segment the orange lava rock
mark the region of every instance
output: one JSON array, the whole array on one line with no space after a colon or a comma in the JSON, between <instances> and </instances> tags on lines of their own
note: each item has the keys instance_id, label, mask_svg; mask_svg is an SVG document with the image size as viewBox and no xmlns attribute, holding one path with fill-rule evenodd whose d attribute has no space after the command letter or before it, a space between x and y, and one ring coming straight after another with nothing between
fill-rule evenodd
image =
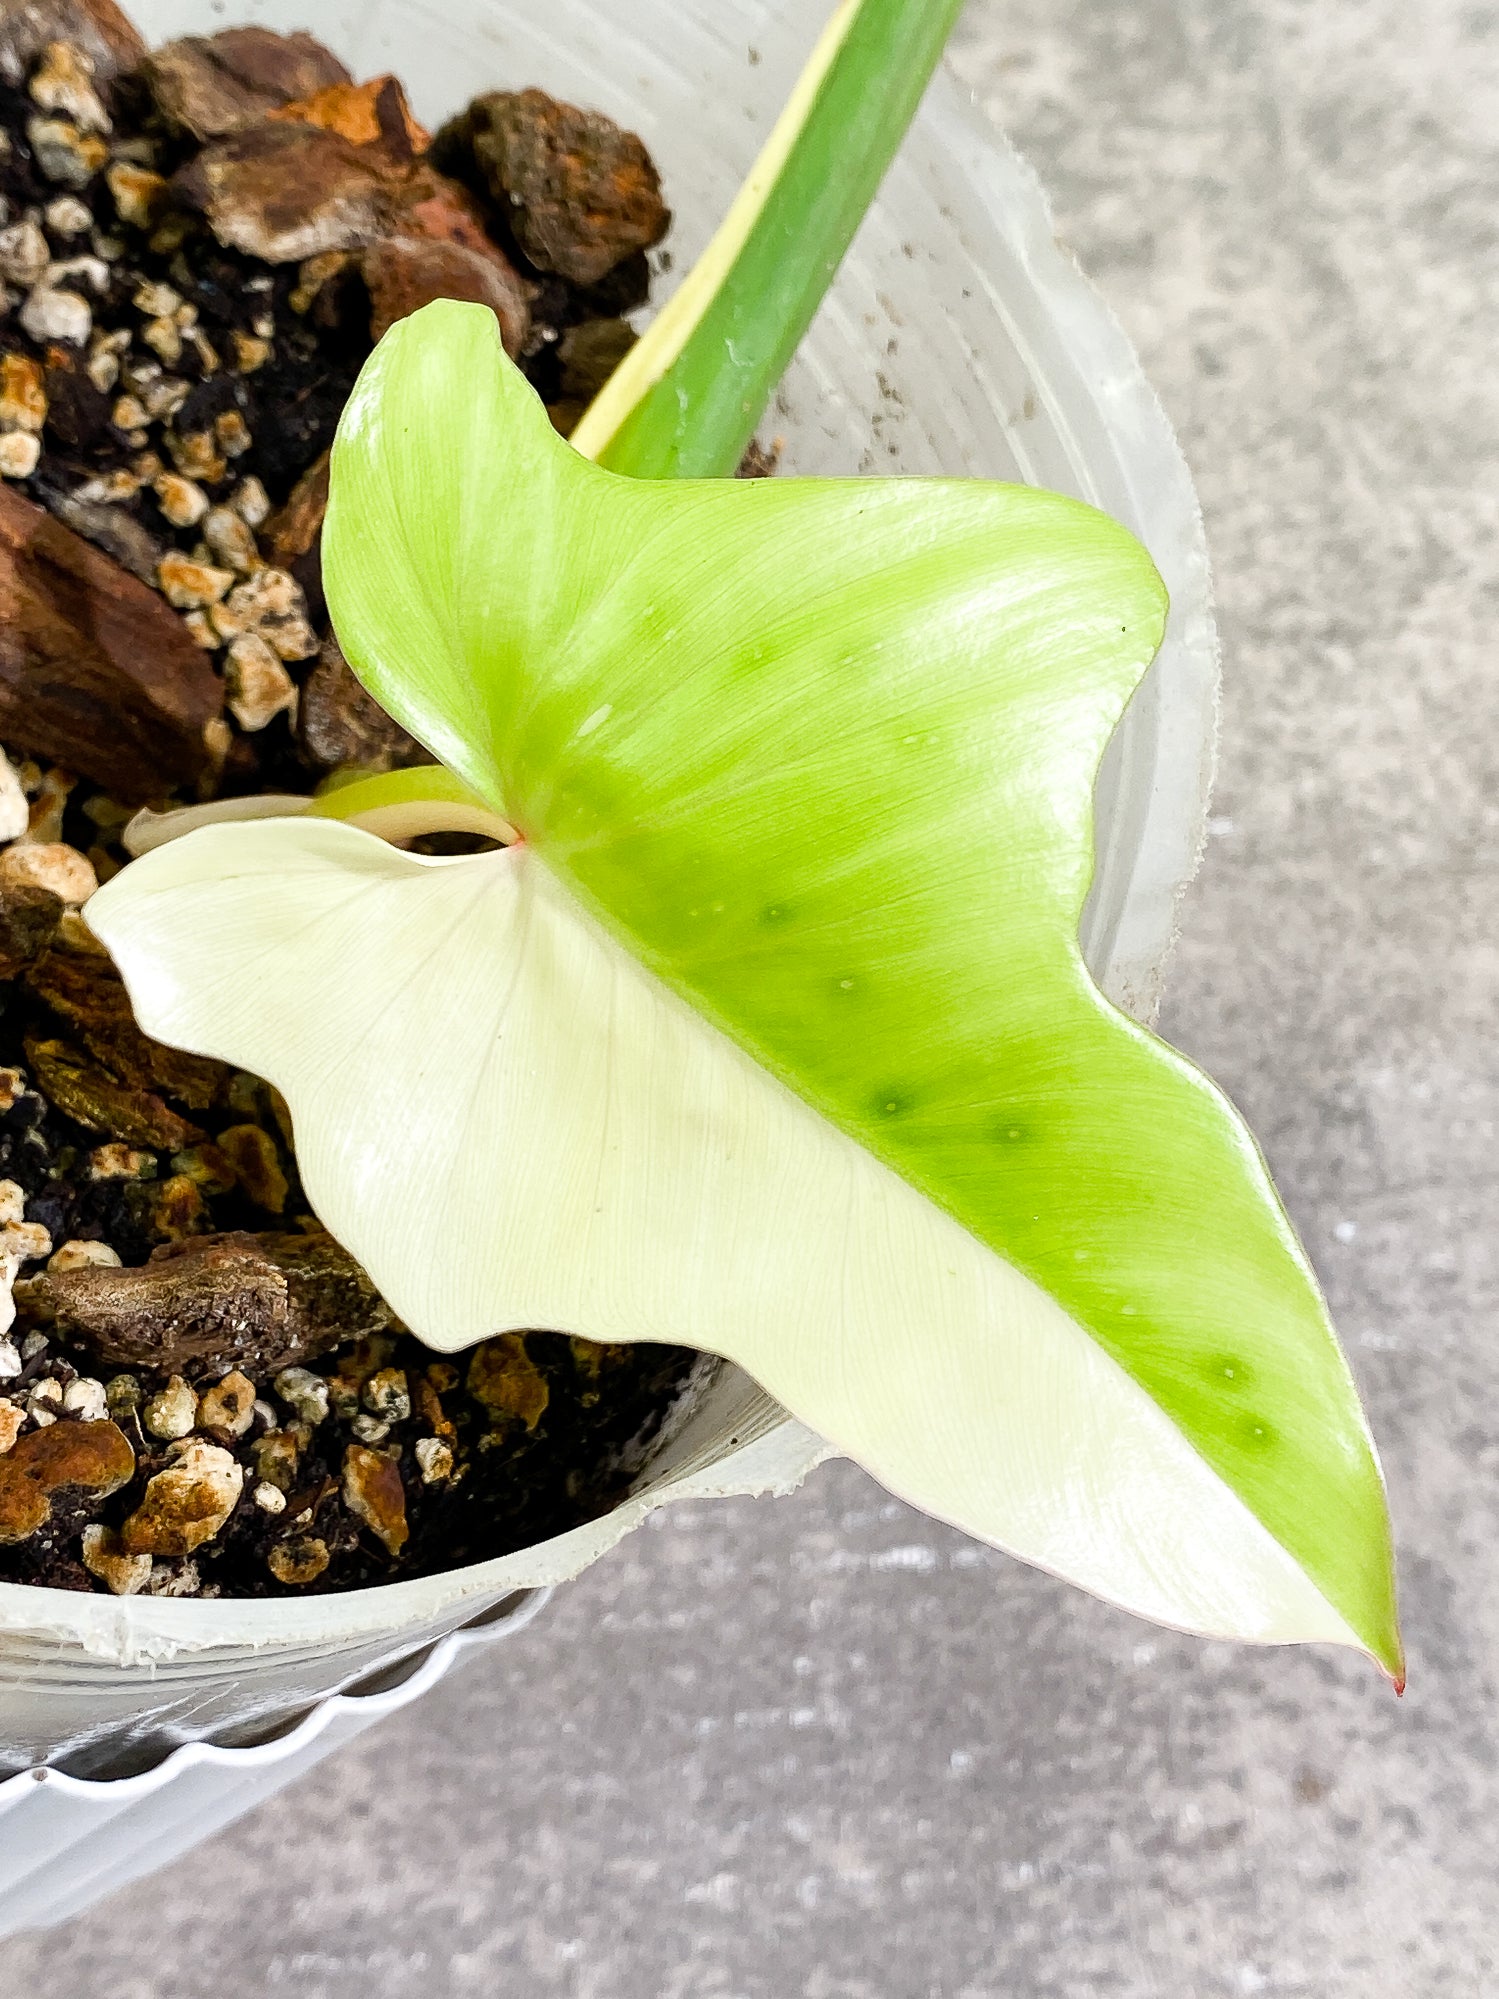
<instances>
[{"instance_id":1,"label":"orange lava rock","mask_svg":"<svg viewBox=\"0 0 1499 1999\"><path fill-rule=\"evenodd\" d=\"M414 235L459 246L498 263L505 271L513 274L514 266L490 236L482 206L466 185L435 170L425 159L418 160L400 185L392 234L407 236Z\"/></svg>"},{"instance_id":2,"label":"orange lava rock","mask_svg":"<svg viewBox=\"0 0 1499 1999\"><path fill-rule=\"evenodd\" d=\"M7 354L0 358L0 427L7 431L18 430L40 433L49 415L43 368L34 360L18 354Z\"/></svg>"},{"instance_id":3,"label":"orange lava rock","mask_svg":"<svg viewBox=\"0 0 1499 1999\"><path fill-rule=\"evenodd\" d=\"M267 1555L267 1566L275 1580L292 1587L303 1587L318 1579L328 1569L330 1558L326 1542L316 1537L299 1536L274 1546Z\"/></svg>"},{"instance_id":4,"label":"orange lava rock","mask_svg":"<svg viewBox=\"0 0 1499 1999\"><path fill-rule=\"evenodd\" d=\"M54 1498L68 1490L101 1501L128 1483L135 1470L135 1454L126 1436L112 1421L90 1422L62 1421L25 1433L0 1458L0 1545L13 1545L28 1539L50 1520Z\"/></svg>"},{"instance_id":5,"label":"orange lava rock","mask_svg":"<svg viewBox=\"0 0 1499 1999\"><path fill-rule=\"evenodd\" d=\"M507 1333L480 1345L473 1354L467 1378L468 1391L496 1416L522 1421L528 1431L534 1431L549 1403L550 1391L546 1381L527 1351L523 1334Z\"/></svg>"},{"instance_id":6,"label":"orange lava rock","mask_svg":"<svg viewBox=\"0 0 1499 1999\"><path fill-rule=\"evenodd\" d=\"M397 1464L381 1452L351 1444L345 1454L343 1469L343 1498L350 1511L377 1535L392 1556L399 1556L409 1537L403 1482Z\"/></svg>"},{"instance_id":7,"label":"orange lava rock","mask_svg":"<svg viewBox=\"0 0 1499 1999\"><path fill-rule=\"evenodd\" d=\"M427 1376L417 1378L415 1385L416 1406L423 1422L440 1439L452 1439L456 1433L454 1424L446 1416L437 1388Z\"/></svg>"},{"instance_id":8,"label":"orange lava rock","mask_svg":"<svg viewBox=\"0 0 1499 1999\"><path fill-rule=\"evenodd\" d=\"M141 1506L124 1521L119 1540L127 1555L187 1556L219 1533L236 1507L243 1491L244 1471L228 1450L195 1438L187 1443L177 1458L149 1481Z\"/></svg>"},{"instance_id":9,"label":"orange lava rock","mask_svg":"<svg viewBox=\"0 0 1499 1999\"><path fill-rule=\"evenodd\" d=\"M495 254L485 255L455 242L416 237L398 237L379 243L363 253L362 271L371 296L371 338L378 342L392 325L437 299L450 299L488 306L495 315L506 352L514 359L520 356L530 332L529 292L518 274L504 266Z\"/></svg>"},{"instance_id":10,"label":"orange lava rock","mask_svg":"<svg viewBox=\"0 0 1499 1999\"><path fill-rule=\"evenodd\" d=\"M316 546L328 508L328 477L329 455L326 451L300 477L284 504L276 509L260 532L260 552L275 569L288 569Z\"/></svg>"},{"instance_id":11,"label":"orange lava rock","mask_svg":"<svg viewBox=\"0 0 1499 1999\"><path fill-rule=\"evenodd\" d=\"M231 1126L219 1134L218 1146L233 1168L244 1191L259 1209L280 1215L284 1210L290 1186L274 1140L263 1128L253 1124Z\"/></svg>"},{"instance_id":12,"label":"orange lava rock","mask_svg":"<svg viewBox=\"0 0 1499 1999\"><path fill-rule=\"evenodd\" d=\"M399 79L388 73L361 84L335 83L306 98L287 104L271 114L275 119L304 122L336 132L357 146L380 146L392 160L408 161L430 146L430 135L413 116Z\"/></svg>"},{"instance_id":13,"label":"orange lava rock","mask_svg":"<svg viewBox=\"0 0 1499 1999\"><path fill-rule=\"evenodd\" d=\"M204 1232L207 1209L200 1186L190 1175L178 1173L164 1179L150 1203L151 1232L154 1240L163 1245L177 1245Z\"/></svg>"},{"instance_id":14,"label":"orange lava rock","mask_svg":"<svg viewBox=\"0 0 1499 1999\"><path fill-rule=\"evenodd\" d=\"M540 269L554 271L579 285L595 285L625 258L659 244L672 219L661 197L660 178L641 140L603 116L554 99L537 89L484 94L438 134L434 149L437 164L487 194L528 258Z\"/></svg>"}]
</instances>

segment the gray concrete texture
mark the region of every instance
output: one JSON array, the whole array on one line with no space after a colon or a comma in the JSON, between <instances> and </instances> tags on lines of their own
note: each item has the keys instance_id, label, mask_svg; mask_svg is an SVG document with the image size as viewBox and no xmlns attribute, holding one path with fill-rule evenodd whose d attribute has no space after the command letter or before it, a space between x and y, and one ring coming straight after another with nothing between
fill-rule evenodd
<instances>
[{"instance_id":1,"label":"gray concrete texture","mask_svg":"<svg viewBox=\"0 0 1499 1999\"><path fill-rule=\"evenodd\" d=\"M844 1465L822 1471L793 1500L679 1510L565 1592L529 1633L159 1880L60 1933L3 1946L3 1990L34 1999L406 1999L510 1993L593 1999L1462 1999L1499 1992L1499 1638L1496 1194L1499 794L1495 286L1499 10L1462 0L975 0L955 52L961 71L1039 165L1065 231L1137 340L1198 474L1215 558L1227 673L1221 782L1164 1027L1227 1084L1259 1130L1334 1302L1383 1447L1400 1534L1412 1688L1402 1704L1352 1656L1207 1645L1153 1630L927 1523Z\"/></svg>"}]
</instances>

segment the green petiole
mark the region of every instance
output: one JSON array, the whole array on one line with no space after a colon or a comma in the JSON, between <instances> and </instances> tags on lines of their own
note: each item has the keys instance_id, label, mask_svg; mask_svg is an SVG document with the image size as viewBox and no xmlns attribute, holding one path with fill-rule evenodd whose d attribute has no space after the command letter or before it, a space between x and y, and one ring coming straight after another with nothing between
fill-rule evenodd
<instances>
[{"instance_id":1,"label":"green petiole","mask_svg":"<svg viewBox=\"0 0 1499 1999\"><path fill-rule=\"evenodd\" d=\"M734 472L914 117L964 0L842 0L748 180L700 262L584 417L571 439L578 450L616 472L648 478L728 476Z\"/></svg>"}]
</instances>

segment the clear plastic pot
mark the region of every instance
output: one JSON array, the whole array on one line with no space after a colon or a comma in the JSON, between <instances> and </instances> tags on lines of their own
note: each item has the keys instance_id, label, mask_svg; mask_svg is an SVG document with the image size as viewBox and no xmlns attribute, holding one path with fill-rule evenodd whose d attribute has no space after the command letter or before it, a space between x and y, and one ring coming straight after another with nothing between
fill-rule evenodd
<instances>
[{"instance_id":1,"label":"clear plastic pot","mask_svg":"<svg viewBox=\"0 0 1499 1999\"><path fill-rule=\"evenodd\" d=\"M1084 925L1087 956L1110 995L1144 1018L1153 1010L1173 932L1175 899L1195 866L1212 763L1217 665L1200 520L1186 466L1124 335L1057 241L1033 174L941 77L765 427L784 439L787 472L981 473L1073 491L1126 521L1152 549L1175 606L1165 648L1120 728L1098 790L1098 877ZM183 1742L259 1740L323 1697L427 1647L516 1589L564 1580L606 1551L653 1506L679 1496L790 1489L822 1455L822 1446L735 1371L724 1367L684 1428L646 1471L635 1496L608 1518L530 1552L429 1580L289 1603L123 1600L0 1586L0 1771L45 1758L87 1778L145 1770ZM799 0L636 0L628 11L594 0L246 0L233 15L282 30L311 24L362 76L392 69L406 81L419 116L433 124L479 89L532 83L607 111L641 131L656 155L679 214L671 245L675 272L689 265L738 185L816 35L824 9ZM133 13L152 40L214 28L199 0L137 0ZM0 1891L25 1818L14 1809L0 1823Z\"/></svg>"}]
</instances>

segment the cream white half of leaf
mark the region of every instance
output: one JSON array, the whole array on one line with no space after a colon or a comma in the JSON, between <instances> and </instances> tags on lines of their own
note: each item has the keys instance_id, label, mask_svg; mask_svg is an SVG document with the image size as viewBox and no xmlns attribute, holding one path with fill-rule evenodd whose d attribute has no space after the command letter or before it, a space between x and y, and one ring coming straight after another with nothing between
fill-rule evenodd
<instances>
[{"instance_id":1,"label":"cream white half of leaf","mask_svg":"<svg viewBox=\"0 0 1499 1999\"><path fill-rule=\"evenodd\" d=\"M303 1181L322 1221L362 1262L410 1328L438 1349L455 1350L506 1329L544 1327L601 1340L665 1340L724 1355L903 1498L1128 1609L1168 1625L1248 1640L1359 1643L1342 1617L1149 1396L1043 1291L812 1110L668 990L595 924L539 857L524 847L453 861L409 856L350 826L305 819L202 829L146 855L92 898L87 919L118 961L148 1033L266 1075L291 1104Z\"/></svg>"}]
</instances>

